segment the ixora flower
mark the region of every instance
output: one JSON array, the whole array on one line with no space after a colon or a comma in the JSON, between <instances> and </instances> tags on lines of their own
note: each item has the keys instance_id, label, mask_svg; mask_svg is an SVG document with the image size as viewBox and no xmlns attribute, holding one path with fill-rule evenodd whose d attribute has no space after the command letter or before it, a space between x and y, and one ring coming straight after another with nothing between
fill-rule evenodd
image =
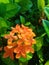
<instances>
[{"instance_id":1,"label":"ixora flower","mask_svg":"<svg viewBox=\"0 0 49 65\"><path fill-rule=\"evenodd\" d=\"M15 27L12 27L12 31L8 34L5 35L5 37L7 40L7 46L4 47L4 50L5 52L3 56L5 58L10 56L11 59L14 59L14 52L16 55L15 57L18 58L22 57L26 58L27 53L34 53L34 48L32 47L36 42L37 41L33 38L36 36L34 32L31 31L33 30L23 25L21 25L21 26L17 24Z\"/></svg>"}]
</instances>

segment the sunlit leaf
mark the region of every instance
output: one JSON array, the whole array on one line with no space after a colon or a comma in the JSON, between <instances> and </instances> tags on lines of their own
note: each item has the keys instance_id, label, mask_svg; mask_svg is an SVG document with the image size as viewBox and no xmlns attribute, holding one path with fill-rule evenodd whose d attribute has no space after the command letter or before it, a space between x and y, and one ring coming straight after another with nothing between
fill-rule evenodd
<instances>
[{"instance_id":1,"label":"sunlit leaf","mask_svg":"<svg viewBox=\"0 0 49 65\"><path fill-rule=\"evenodd\" d=\"M9 3L9 0L0 0L0 3Z\"/></svg>"},{"instance_id":2,"label":"sunlit leaf","mask_svg":"<svg viewBox=\"0 0 49 65\"><path fill-rule=\"evenodd\" d=\"M32 23L28 22L24 24L27 26L32 25L30 24Z\"/></svg>"},{"instance_id":3,"label":"sunlit leaf","mask_svg":"<svg viewBox=\"0 0 49 65\"><path fill-rule=\"evenodd\" d=\"M25 58L21 57L19 60L22 62L25 62L31 59L32 57L32 53L27 54L27 57Z\"/></svg>"},{"instance_id":4,"label":"sunlit leaf","mask_svg":"<svg viewBox=\"0 0 49 65\"><path fill-rule=\"evenodd\" d=\"M49 59L45 64L45 65L49 65Z\"/></svg>"},{"instance_id":5,"label":"sunlit leaf","mask_svg":"<svg viewBox=\"0 0 49 65\"><path fill-rule=\"evenodd\" d=\"M36 37L36 41L35 50L38 51L40 50L43 44L43 38L41 37L37 38Z\"/></svg>"},{"instance_id":6,"label":"sunlit leaf","mask_svg":"<svg viewBox=\"0 0 49 65\"><path fill-rule=\"evenodd\" d=\"M4 27L8 27L7 23L6 22L3 18L0 17L0 28Z\"/></svg>"},{"instance_id":7,"label":"sunlit leaf","mask_svg":"<svg viewBox=\"0 0 49 65\"><path fill-rule=\"evenodd\" d=\"M37 0L37 2L39 10L43 10L45 6L45 0Z\"/></svg>"}]
</instances>

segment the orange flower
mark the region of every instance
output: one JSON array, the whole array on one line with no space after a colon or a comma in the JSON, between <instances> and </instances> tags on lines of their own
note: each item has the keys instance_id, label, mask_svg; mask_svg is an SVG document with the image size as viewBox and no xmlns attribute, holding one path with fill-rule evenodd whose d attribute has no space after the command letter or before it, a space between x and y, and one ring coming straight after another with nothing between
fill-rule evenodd
<instances>
[{"instance_id":1,"label":"orange flower","mask_svg":"<svg viewBox=\"0 0 49 65\"><path fill-rule=\"evenodd\" d=\"M25 45L31 45L36 44L36 43L35 39L31 39L27 40L27 39L24 41Z\"/></svg>"},{"instance_id":2,"label":"orange flower","mask_svg":"<svg viewBox=\"0 0 49 65\"><path fill-rule=\"evenodd\" d=\"M13 52L14 54L13 50L14 52L14 47L17 47L17 44L15 43L13 43L9 45L4 47L4 50L5 52L3 56L4 58L11 57L9 58L14 59L14 55Z\"/></svg>"},{"instance_id":3,"label":"orange flower","mask_svg":"<svg viewBox=\"0 0 49 65\"><path fill-rule=\"evenodd\" d=\"M14 50L14 53L16 53L16 58L20 58L21 56L25 58L26 58L26 54L30 52L33 53L34 53L34 49L31 49L33 48L29 45L21 45L17 46Z\"/></svg>"},{"instance_id":4,"label":"orange flower","mask_svg":"<svg viewBox=\"0 0 49 65\"><path fill-rule=\"evenodd\" d=\"M14 59L13 49L14 50L13 48L8 48L8 46L7 46L3 48L5 49L4 50L5 52L3 56L4 58L11 57L9 58Z\"/></svg>"},{"instance_id":5,"label":"orange flower","mask_svg":"<svg viewBox=\"0 0 49 65\"><path fill-rule=\"evenodd\" d=\"M26 58L27 53L31 53L29 52L34 53L34 49L32 48L32 44L33 46L36 42L34 38L36 36L34 32L31 31L33 30L23 25L19 26L18 24L14 27L16 28L12 27L12 30L9 34L5 35L5 37L7 40L7 46L3 49L5 50L4 57L8 57L11 56L9 57L13 59L14 58L13 53L17 54L16 55L16 58L20 58L21 56L25 58Z\"/></svg>"}]
</instances>

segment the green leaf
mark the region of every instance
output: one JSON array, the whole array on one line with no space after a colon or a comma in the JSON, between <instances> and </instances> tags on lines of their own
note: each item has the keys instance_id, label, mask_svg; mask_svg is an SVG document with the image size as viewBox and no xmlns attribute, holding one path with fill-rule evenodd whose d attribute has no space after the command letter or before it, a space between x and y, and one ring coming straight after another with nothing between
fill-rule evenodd
<instances>
[{"instance_id":1,"label":"green leaf","mask_svg":"<svg viewBox=\"0 0 49 65\"><path fill-rule=\"evenodd\" d=\"M32 53L27 54L27 57L25 58L21 57L19 60L22 62L26 62L32 58Z\"/></svg>"},{"instance_id":2,"label":"green leaf","mask_svg":"<svg viewBox=\"0 0 49 65\"><path fill-rule=\"evenodd\" d=\"M46 5L48 6L44 8L44 11L48 19L49 19L49 5Z\"/></svg>"},{"instance_id":3,"label":"green leaf","mask_svg":"<svg viewBox=\"0 0 49 65\"><path fill-rule=\"evenodd\" d=\"M49 37L49 21L43 19L42 21L43 25L48 37Z\"/></svg>"},{"instance_id":4,"label":"green leaf","mask_svg":"<svg viewBox=\"0 0 49 65\"><path fill-rule=\"evenodd\" d=\"M43 44L43 38L42 37L38 37L37 39L36 37L36 41L35 50L38 51L40 50Z\"/></svg>"},{"instance_id":5,"label":"green leaf","mask_svg":"<svg viewBox=\"0 0 49 65\"><path fill-rule=\"evenodd\" d=\"M44 8L45 6L45 0L37 0L38 7L41 12Z\"/></svg>"},{"instance_id":6,"label":"green leaf","mask_svg":"<svg viewBox=\"0 0 49 65\"><path fill-rule=\"evenodd\" d=\"M24 24L27 26L32 25L30 24L32 23L28 22Z\"/></svg>"},{"instance_id":7,"label":"green leaf","mask_svg":"<svg viewBox=\"0 0 49 65\"><path fill-rule=\"evenodd\" d=\"M4 3L0 3L0 15L1 17L5 16L6 10L6 5Z\"/></svg>"},{"instance_id":8,"label":"green leaf","mask_svg":"<svg viewBox=\"0 0 49 65\"><path fill-rule=\"evenodd\" d=\"M49 4L49 0L48 0L48 4Z\"/></svg>"},{"instance_id":9,"label":"green leaf","mask_svg":"<svg viewBox=\"0 0 49 65\"><path fill-rule=\"evenodd\" d=\"M0 17L0 28L4 28L2 27L6 28L5 27L7 28L8 26L6 22L3 18Z\"/></svg>"},{"instance_id":10,"label":"green leaf","mask_svg":"<svg viewBox=\"0 0 49 65\"><path fill-rule=\"evenodd\" d=\"M49 65L49 59L45 64L45 65Z\"/></svg>"},{"instance_id":11,"label":"green leaf","mask_svg":"<svg viewBox=\"0 0 49 65\"><path fill-rule=\"evenodd\" d=\"M15 0L9 0L10 3L15 3Z\"/></svg>"},{"instance_id":12,"label":"green leaf","mask_svg":"<svg viewBox=\"0 0 49 65\"><path fill-rule=\"evenodd\" d=\"M22 16L20 16L20 20L21 24L25 24L25 18Z\"/></svg>"},{"instance_id":13,"label":"green leaf","mask_svg":"<svg viewBox=\"0 0 49 65\"><path fill-rule=\"evenodd\" d=\"M27 60L29 60L34 56L32 55L34 54L30 53L28 54L27 55Z\"/></svg>"},{"instance_id":14,"label":"green leaf","mask_svg":"<svg viewBox=\"0 0 49 65\"><path fill-rule=\"evenodd\" d=\"M15 24L20 24L20 22L18 18L16 21L15 19Z\"/></svg>"},{"instance_id":15,"label":"green leaf","mask_svg":"<svg viewBox=\"0 0 49 65\"><path fill-rule=\"evenodd\" d=\"M19 3L21 7L21 12L25 12L31 8L33 4L32 4L31 0L21 0Z\"/></svg>"},{"instance_id":16,"label":"green leaf","mask_svg":"<svg viewBox=\"0 0 49 65\"><path fill-rule=\"evenodd\" d=\"M14 60L12 60L9 58L2 58L2 60L5 64L10 65L15 65L14 62Z\"/></svg>"},{"instance_id":17,"label":"green leaf","mask_svg":"<svg viewBox=\"0 0 49 65\"><path fill-rule=\"evenodd\" d=\"M8 21L7 21L0 17L0 36L3 37L4 37L4 35L8 33L7 30L8 29L10 28L11 23Z\"/></svg>"},{"instance_id":18,"label":"green leaf","mask_svg":"<svg viewBox=\"0 0 49 65\"><path fill-rule=\"evenodd\" d=\"M21 1L22 0L15 0L16 3L17 1L17 3Z\"/></svg>"},{"instance_id":19,"label":"green leaf","mask_svg":"<svg viewBox=\"0 0 49 65\"><path fill-rule=\"evenodd\" d=\"M43 53L41 48L38 52L37 50L37 54L39 58L39 63L42 65L43 65L43 61L44 61L43 57Z\"/></svg>"},{"instance_id":20,"label":"green leaf","mask_svg":"<svg viewBox=\"0 0 49 65\"><path fill-rule=\"evenodd\" d=\"M10 4L6 4L6 12L4 18L7 19L8 19L16 15L20 9L20 6L16 3L11 4L13 3L8 3Z\"/></svg>"},{"instance_id":21,"label":"green leaf","mask_svg":"<svg viewBox=\"0 0 49 65\"><path fill-rule=\"evenodd\" d=\"M9 3L9 0L0 0L0 3Z\"/></svg>"}]
</instances>

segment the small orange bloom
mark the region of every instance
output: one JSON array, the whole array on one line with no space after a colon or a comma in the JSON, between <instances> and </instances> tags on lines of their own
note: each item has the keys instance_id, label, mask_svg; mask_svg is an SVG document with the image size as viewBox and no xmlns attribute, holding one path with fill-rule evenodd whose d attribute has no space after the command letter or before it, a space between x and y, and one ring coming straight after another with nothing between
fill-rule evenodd
<instances>
[{"instance_id":1,"label":"small orange bloom","mask_svg":"<svg viewBox=\"0 0 49 65\"><path fill-rule=\"evenodd\" d=\"M33 48L29 45L21 45L17 46L14 50L14 53L16 53L16 58L20 58L21 56L25 58L26 58L26 54L32 52L30 53L34 53L34 49L31 49Z\"/></svg>"},{"instance_id":2,"label":"small orange bloom","mask_svg":"<svg viewBox=\"0 0 49 65\"><path fill-rule=\"evenodd\" d=\"M32 48L32 44L33 46L36 42L34 38L36 36L34 32L31 31L33 30L23 25L21 25L21 26L17 24L14 29L14 27L12 27L12 30L9 34L5 35L5 37L7 40L7 46L3 49L5 50L4 57L8 57L11 56L9 57L13 59L13 53L17 54L16 55L16 58L20 58L21 56L25 58L26 58L27 53L31 53L29 52L34 53L34 49Z\"/></svg>"},{"instance_id":3,"label":"small orange bloom","mask_svg":"<svg viewBox=\"0 0 49 65\"><path fill-rule=\"evenodd\" d=\"M5 52L3 56L4 58L11 57L9 58L14 59L14 48L18 46L17 45L15 42L9 45L4 47L4 50Z\"/></svg>"},{"instance_id":4,"label":"small orange bloom","mask_svg":"<svg viewBox=\"0 0 49 65\"><path fill-rule=\"evenodd\" d=\"M14 50L13 48L8 48L8 46L7 46L3 48L5 49L4 50L5 52L3 56L4 58L11 57L9 58L14 59L13 49Z\"/></svg>"}]
</instances>

